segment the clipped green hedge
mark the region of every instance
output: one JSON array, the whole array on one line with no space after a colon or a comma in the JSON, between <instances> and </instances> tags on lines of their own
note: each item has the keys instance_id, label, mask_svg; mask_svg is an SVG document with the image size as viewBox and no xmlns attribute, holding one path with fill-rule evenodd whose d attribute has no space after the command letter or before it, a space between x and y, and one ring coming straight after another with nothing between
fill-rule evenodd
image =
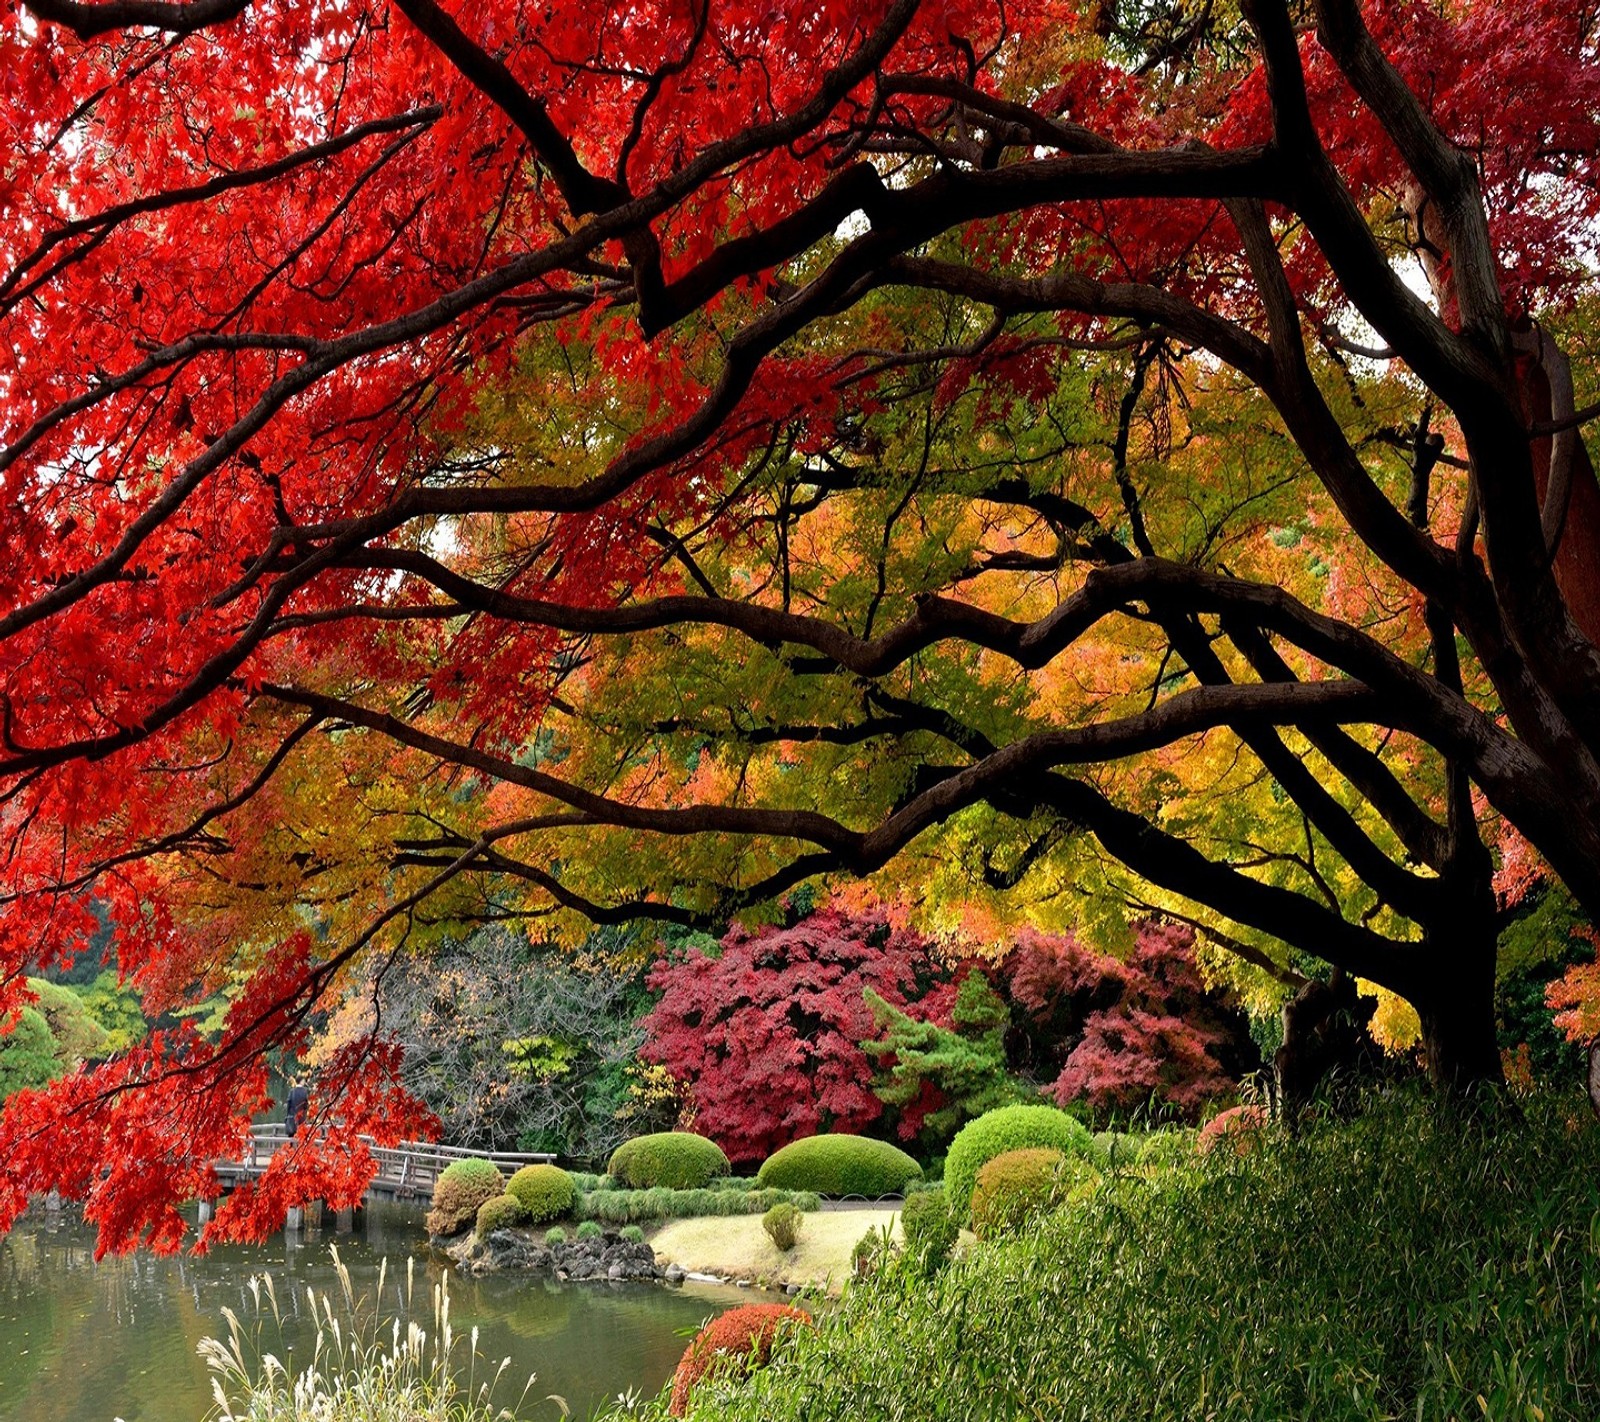
<instances>
[{"instance_id":1,"label":"clipped green hedge","mask_svg":"<svg viewBox=\"0 0 1600 1422\"><path fill-rule=\"evenodd\" d=\"M667 1219L712 1216L716 1217L763 1213L777 1203L789 1203L804 1212L819 1209L821 1199L813 1192L766 1189L724 1189L720 1188L682 1191L665 1189L594 1191L580 1196L575 1207L576 1216L615 1225Z\"/></svg>"},{"instance_id":2,"label":"clipped green hedge","mask_svg":"<svg viewBox=\"0 0 1600 1422\"><path fill-rule=\"evenodd\" d=\"M1047 1211L1055 1196L1061 1169L1067 1158L1060 1150L1046 1147L1035 1147L1002 1153L979 1168L970 1203L972 1229L982 1239L989 1239L1017 1229L1030 1219Z\"/></svg>"},{"instance_id":3,"label":"clipped green hedge","mask_svg":"<svg viewBox=\"0 0 1600 1422\"><path fill-rule=\"evenodd\" d=\"M535 1164L522 1167L512 1177L506 1192L516 1198L523 1208L530 1223L538 1224L559 1218L571 1212L578 1197L572 1178L564 1169L550 1164Z\"/></svg>"},{"instance_id":4,"label":"clipped green hedge","mask_svg":"<svg viewBox=\"0 0 1600 1422\"><path fill-rule=\"evenodd\" d=\"M843 1196L858 1195L870 1198L902 1194L910 1182L921 1178L921 1168L912 1157L891 1144L867 1137L838 1134L807 1137L782 1148L764 1161L757 1178L763 1186L795 1190L810 1190L822 1195Z\"/></svg>"},{"instance_id":5,"label":"clipped green hedge","mask_svg":"<svg viewBox=\"0 0 1600 1422\"><path fill-rule=\"evenodd\" d=\"M475 1231L479 1238L483 1238L495 1231L522 1223L525 1217L522 1205L513 1195L508 1193L493 1197L482 1204L477 1211Z\"/></svg>"},{"instance_id":6,"label":"clipped green hedge","mask_svg":"<svg viewBox=\"0 0 1600 1422\"><path fill-rule=\"evenodd\" d=\"M506 1193L506 1183L498 1167L486 1160L471 1158L452 1163L442 1171L435 1183L431 1207L425 1222L430 1235L451 1236L475 1223L479 1208L488 1200Z\"/></svg>"},{"instance_id":7,"label":"clipped green hedge","mask_svg":"<svg viewBox=\"0 0 1600 1422\"><path fill-rule=\"evenodd\" d=\"M1014 1105L988 1112L965 1125L953 1139L945 1162L945 1195L958 1219L966 1219L978 1171L990 1160L1009 1151L1038 1147L1058 1149L1065 1155L1093 1155L1093 1138L1085 1126L1067 1113L1048 1105Z\"/></svg>"},{"instance_id":8,"label":"clipped green hedge","mask_svg":"<svg viewBox=\"0 0 1600 1422\"><path fill-rule=\"evenodd\" d=\"M704 1188L719 1177L728 1176L730 1169L728 1158L715 1142L693 1133L673 1131L636 1137L620 1146L608 1162L608 1174L633 1189L664 1188L683 1190Z\"/></svg>"}]
</instances>

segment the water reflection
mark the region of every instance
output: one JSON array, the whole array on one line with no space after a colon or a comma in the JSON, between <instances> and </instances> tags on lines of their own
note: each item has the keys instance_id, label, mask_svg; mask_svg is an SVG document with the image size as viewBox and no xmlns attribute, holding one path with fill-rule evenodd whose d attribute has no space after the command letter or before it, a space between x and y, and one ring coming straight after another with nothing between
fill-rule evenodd
<instances>
[{"instance_id":1,"label":"water reflection","mask_svg":"<svg viewBox=\"0 0 1600 1422\"><path fill-rule=\"evenodd\" d=\"M29 1215L0 1244L0 1422L199 1422L211 1405L210 1383L195 1348L202 1337L224 1334L223 1306L250 1318L249 1277L267 1270L274 1274L289 1346L307 1349L314 1333L304 1289L338 1290L327 1245L336 1241L359 1294L375 1288L380 1258L390 1258L384 1306L404 1316L406 1258L416 1255L414 1307L420 1323L432 1327L431 1292L443 1266L421 1248L420 1212L410 1206L374 1206L351 1234L312 1229L255 1246L220 1246L204 1257L134 1255L94 1262L94 1232L68 1216ZM706 1286L670 1290L648 1285L567 1285L515 1275L474 1280L451 1275L452 1319L461 1334L480 1326L480 1351L494 1361L511 1357L509 1401L531 1370L539 1376L524 1416L535 1420L559 1416L546 1394L563 1395L580 1418L623 1389L655 1390L667 1378L684 1345L683 1332L740 1299L736 1290Z\"/></svg>"}]
</instances>

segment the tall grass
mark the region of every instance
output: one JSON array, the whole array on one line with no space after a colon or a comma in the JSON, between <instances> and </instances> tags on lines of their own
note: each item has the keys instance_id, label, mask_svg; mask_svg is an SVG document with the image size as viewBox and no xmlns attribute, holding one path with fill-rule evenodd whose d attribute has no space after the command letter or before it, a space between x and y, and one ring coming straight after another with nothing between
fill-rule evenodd
<instances>
[{"instance_id":1,"label":"tall grass","mask_svg":"<svg viewBox=\"0 0 1600 1422\"><path fill-rule=\"evenodd\" d=\"M770 1369L741 1386L711 1384L698 1395L693 1417L705 1422L980 1422L1021 1417L1083 1422L1592 1422L1600 1415L1600 1132L1581 1100L1530 1102L1525 1117L1453 1109L1407 1097L1375 1100L1357 1120L1317 1124L1297 1139L1271 1134L1254 1153L1111 1171L1094 1191L1047 1218L1034 1233L970 1250L931 1281L890 1268L789 1346ZM651 1419L662 1414L659 1400L637 1410Z\"/></svg>"},{"instance_id":2,"label":"tall grass","mask_svg":"<svg viewBox=\"0 0 1600 1422\"><path fill-rule=\"evenodd\" d=\"M387 1259L382 1262L373 1296L356 1295L349 1272L334 1247L332 1254L341 1297L307 1287L306 1295L316 1330L311 1360L299 1368L283 1343L283 1317L273 1279L267 1273L248 1280L255 1317L246 1323L226 1307L227 1339L205 1337L197 1347L211 1374L214 1405L207 1422L500 1422L517 1416L535 1380L530 1376L518 1399L509 1407L497 1404L495 1395L511 1362L507 1357L480 1379L477 1327L463 1339L451 1325L448 1285L444 1278L432 1289L432 1332L411 1319L415 1262L407 1260L404 1315L384 1316L379 1306L387 1274Z\"/></svg>"}]
</instances>

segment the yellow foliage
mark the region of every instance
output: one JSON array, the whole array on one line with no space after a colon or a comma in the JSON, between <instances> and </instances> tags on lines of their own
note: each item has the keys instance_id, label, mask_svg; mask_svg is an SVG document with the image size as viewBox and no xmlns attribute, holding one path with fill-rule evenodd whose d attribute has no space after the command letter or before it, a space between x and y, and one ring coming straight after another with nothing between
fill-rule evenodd
<instances>
[{"instance_id":1,"label":"yellow foliage","mask_svg":"<svg viewBox=\"0 0 1600 1422\"><path fill-rule=\"evenodd\" d=\"M1400 1054L1411 1051L1419 1044L1421 1037L1421 1024L1415 1009L1403 998L1386 989L1359 979L1358 986L1363 995L1377 997L1377 1007L1370 1025L1371 1036L1389 1054Z\"/></svg>"}]
</instances>

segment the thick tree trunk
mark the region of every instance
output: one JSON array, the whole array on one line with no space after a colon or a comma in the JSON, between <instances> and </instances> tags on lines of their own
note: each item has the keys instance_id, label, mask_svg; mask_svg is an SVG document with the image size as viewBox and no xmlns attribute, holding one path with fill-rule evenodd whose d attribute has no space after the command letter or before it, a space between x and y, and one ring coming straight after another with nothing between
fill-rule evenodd
<instances>
[{"instance_id":1,"label":"thick tree trunk","mask_svg":"<svg viewBox=\"0 0 1600 1422\"><path fill-rule=\"evenodd\" d=\"M1318 1086L1333 1070L1356 1068L1364 1053L1374 1049L1367 1028L1373 1013L1373 1000L1359 997L1354 979L1336 968L1328 982L1309 981L1283 1008L1284 1038L1274 1057L1279 1110L1291 1124L1311 1102Z\"/></svg>"},{"instance_id":2,"label":"thick tree trunk","mask_svg":"<svg viewBox=\"0 0 1600 1422\"><path fill-rule=\"evenodd\" d=\"M1464 915L1453 915L1449 929L1427 937L1438 944L1427 993L1414 1003L1421 1021L1423 1050L1430 1079L1441 1089L1455 1094L1484 1083L1502 1084L1504 1079L1498 1044L1494 1001L1496 950L1495 923L1492 904L1480 923L1469 923Z\"/></svg>"}]
</instances>

